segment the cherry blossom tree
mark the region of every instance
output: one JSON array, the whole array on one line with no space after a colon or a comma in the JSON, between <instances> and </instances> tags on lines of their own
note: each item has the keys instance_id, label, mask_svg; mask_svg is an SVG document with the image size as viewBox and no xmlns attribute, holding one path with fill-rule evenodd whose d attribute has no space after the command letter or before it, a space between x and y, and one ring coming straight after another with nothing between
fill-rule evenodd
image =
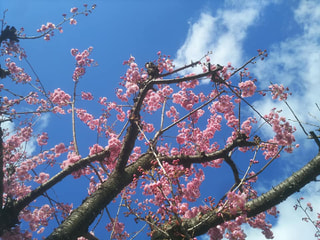
<instances>
[{"instance_id":1,"label":"cherry blossom tree","mask_svg":"<svg viewBox=\"0 0 320 240\"><path fill-rule=\"evenodd\" d=\"M25 52L18 42L27 39L43 38L48 41L53 38L56 31L62 32L62 25L67 22L73 25L77 24L76 16L90 14L95 7L85 5L83 11L73 7L60 24L47 23L38 29L39 35L30 37L3 22L1 34L1 57L5 62L0 71L1 82L0 175L0 194L2 205L0 211L0 235L2 239L30 239L37 236L52 225L55 229L44 239L97 239L94 235L95 225L102 224L101 218L106 218L108 222L105 227L112 239L124 239L137 236L145 227L140 227L133 233L126 230L126 222L120 222L120 215L124 214L135 223L144 222L150 239L193 239L206 233L213 239L245 239L245 233L241 227L244 223L260 229L267 239L272 238L271 224L267 220L267 215L276 216L277 211L275 206L316 178L320 173L320 155L315 156L304 167L276 186L260 195L254 187L261 173L272 170L272 162L277 160L283 152L292 153L296 147L294 135L295 129L277 109L271 109L270 114L262 115L251 103L253 99L270 97L275 100L286 101L289 91L284 86L270 83L269 89L259 90L247 67L268 56L266 51L258 50L258 54L239 67L223 66L211 63L210 54L185 66L175 66L171 57L158 52L156 59L141 66L132 55L124 64L128 68L113 96L96 96L79 88L79 82L85 81L87 70L95 65L93 47L82 50L73 48L70 53L75 59L74 73L70 78L74 85L74 91L69 93L60 88L49 91L45 89L46 83L38 78L36 72L28 73L19 65L21 60L27 60ZM34 127L36 121L47 114L60 116L71 115L72 136L49 146L50 134L46 132L36 133ZM87 178L87 185L76 186L86 188L88 193L79 206L58 200L50 191L59 183L63 183L68 176L72 176L76 182ZM210 175L214 175L225 163L230 169L233 184L225 185L218 181L210 183L215 188L221 188L226 192L218 198L209 191L204 198L200 189ZM79 149L80 128L87 128L101 140L88 144L86 149ZM95 102L101 110L98 114L93 114L90 109L78 107L81 102ZM273 132L273 136L269 139L260 134L261 125ZM28 152L26 145L36 140L36 151ZM202 73L185 73L194 67L201 67ZM115 215L110 214L110 207L119 209ZM244 172L239 171L239 165L246 168ZM38 199L45 198L45 203Z\"/></svg>"}]
</instances>

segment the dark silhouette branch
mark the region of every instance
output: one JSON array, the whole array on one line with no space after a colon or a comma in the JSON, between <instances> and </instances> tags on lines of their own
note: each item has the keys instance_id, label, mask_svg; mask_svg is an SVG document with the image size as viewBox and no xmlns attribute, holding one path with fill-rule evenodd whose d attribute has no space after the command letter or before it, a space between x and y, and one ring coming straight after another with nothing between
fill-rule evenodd
<instances>
[{"instance_id":1,"label":"dark silhouette branch","mask_svg":"<svg viewBox=\"0 0 320 240\"><path fill-rule=\"evenodd\" d=\"M320 150L320 143L319 139L314 132L315 131L310 131L310 134L311 136L315 141L319 148L319 152Z\"/></svg>"},{"instance_id":2,"label":"dark silhouette branch","mask_svg":"<svg viewBox=\"0 0 320 240\"><path fill-rule=\"evenodd\" d=\"M0 40L0 45L1 43L1 42L8 39L10 41L15 42L19 42L18 35L17 37L17 32L16 28L12 26L13 27L11 27L7 25L5 29L1 31Z\"/></svg>"},{"instance_id":3,"label":"dark silhouette branch","mask_svg":"<svg viewBox=\"0 0 320 240\"><path fill-rule=\"evenodd\" d=\"M189 81L197 79L199 79L213 75L218 73L222 68L220 67L214 70L199 74L186 77L170 79L156 79L152 80L152 84L173 84L182 82ZM221 78L213 80L216 81L214 82L220 83L224 82Z\"/></svg>"}]
</instances>

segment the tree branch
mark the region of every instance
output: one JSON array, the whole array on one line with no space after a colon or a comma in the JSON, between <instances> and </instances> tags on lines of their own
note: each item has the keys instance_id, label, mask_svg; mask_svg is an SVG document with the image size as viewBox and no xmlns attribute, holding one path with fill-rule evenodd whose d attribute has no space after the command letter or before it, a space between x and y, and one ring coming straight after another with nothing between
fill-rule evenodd
<instances>
[{"instance_id":1,"label":"tree branch","mask_svg":"<svg viewBox=\"0 0 320 240\"><path fill-rule=\"evenodd\" d=\"M58 240L63 239L67 240L75 239L88 231L88 228L100 212L128 185L133 181L134 175L136 179L142 175L141 169L148 170L152 168L152 160L154 160L154 156L152 152L147 152L141 156L137 161L128 166L122 171L114 171L108 178L91 196L87 197L77 209L73 210L70 216L56 229L53 232L46 240ZM223 149L209 154L201 154L190 156L184 155L170 156L159 156L159 161L161 162L165 161L169 163L176 159L180 159L180 164L184 164L185 162L192 163L200 163L224 157L230 151L235 147L252 146L257 144L254 142L248 142L243 139L236 139L235 141Z\"/></svg>"},{"instance_id":2,"label":"tree branch","mask_svg":"<svg viewBox=\"0 0 320 240\"><path fill-rule=\"evenodd\" d=\"M320 153L302 168L293 174L288 178L272 189L259 197L248 202L245 205L247 217L253 217L262 212L263 212L280 203L294 193L298 191L310 182L315 180L318 175L320 175ZM239 212L235 215L228 214L228 209L222 210L219 215L217 209L215 209L205 214L191 219L183 219L182 227L188 230L188 233L193 237L204 234L211 228L230 220L232 220L244 213ZM177 239L183 239L177 231L180 228L174 224L165 226L162 230L169 234L171 238L169 238L160 231L155 231L152 236L152 240Z\"/></svg>"},{"instance_id":3,"label":"tree branch","mask_svg":"<svg viewBox=\"0 0 320 240\"><path fill-rule=\"evenodd\" d=\"M203 73L186 77L181 78L167 79L157 79L151 80L151 84L171 84L183 82L198 79L209 76L213 74L215 74L222 69L221 67L211 71L210 71ZM220 83L225 82L219 78L220 79L213 79L218 83Z\"/></svg>"},{"instance_id":4,"label":"tree branch","mask_svg":"<svg viewBox=\"0 0 320 240\"><path fill-rule=\"evenodd\" d=\"M67 176L74 172L83 168L92 162L96 161L100 161L107 157L110 153L108 149L104 151L99 153L82 159L65 169L60 172L46 182L35 189L23 198L17 201L13 201L9 204L4 207L0 213L0 237L3 230L7 230L14 226L19 222L18 219L19 212L27 206L33 201L62 180Z\"/></svg>"},{"instance_id":5,"label":"tree branch","mask_svg":"<svg viewBox=\"0 0 320 240\"><path fill-rule=\"evenodd\" d=\"M221 158L225 159L230 151L237 147L244 147L255 146L258 144L255 142L251 142L241 138L238 138L224 148L216 151L212 153L204 154L206 153L200 153L196 155L183 155L165 156L161 156L159 157L160 161L164 161L170 163L168 164L172 164L174 160L178 159L180 160L179 164L188 165L194 163L203 163L207 162Z\"/></svg>"},{"instance_id":6,"label":"tree branch","mask_svg":"<svg viewBox=\"0 0 320 240\"><path fill-rule=\"evenodd\" d=\"M72 113L71 112L72 116L72 129L73 139L73 143L75 151L76 154L79 155L79 151L77 141L76 135L75 120L75 107L76 93L76 89L78 81L76 81L74 85L73 99L71 103Z\"/></svg>"},{"instance_id":7,"label":"tree branch","mask_svg":"<svg viewBox=\"0 0 320 240\"><path fill-rule=\"evenodd\" d=\"M3 157L4 153L3 152L3 131L0 123L0 205L1 203L0 211L2 211L3 203L3 193L4 187L3 183L4 178L3 165L4 167Z\"/></svg>"}]
</instances>

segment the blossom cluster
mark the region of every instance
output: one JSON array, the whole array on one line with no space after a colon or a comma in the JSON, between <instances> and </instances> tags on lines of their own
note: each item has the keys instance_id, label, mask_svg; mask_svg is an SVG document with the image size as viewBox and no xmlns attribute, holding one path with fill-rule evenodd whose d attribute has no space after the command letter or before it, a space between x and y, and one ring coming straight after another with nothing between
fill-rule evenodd
<instances>
[{"instance_id":1,"label":"blossom cluster","mask_svg":"<svg viewBox=\"0 0 320 240\"><path fill-rule=\"evenodd\" d=\"M91 9L88 9L88 5L86 4L84 4L85 9L84 10L80 12L78 8L76 7L74 7L70 9L70 13L73 14L68 18L67 19L67 14L62 14L62 15L64 18L63 22L58 24L57 25L51 22L47 22L46 24L42 24L40 28L36 30L38 31L37 32L41 34L40 36L44 36L44 40L49 41L54 34L54 30L56 30L56 29L61 33L63 33L62 24L66 22L67 21L69 21L70 25L75 25L77 24L77 20L75 18L77 15L82 14L86 16L87 16L92 12L90 11L94 9L96 5L92 5Z\"/></svg>"},{"instance_id":2,"label":"blossom cluster","mask_svg":"<svg viewBox=\"0 0 320 240\"><path fill-rule=\"evenodd\" d=\"M34 209L34 211L33 212L27 211L21 216L25 221L29 222L30 230L33 231L37 231L38 234L42 233L44 230L47 225L48 227L48 220L53 217L54 212L55 214L55 209L47 204L46 204L42 206L42 207Z\"/></svg>"},{"instance_id":3,"label":"blossom cluster","mask_svg":"<svg viewBox=\"0 0 320 240\"><path fill-rule=\"evenodd\" d=\"M178 92L172 95L173 99L173 103L175 103L179 104L184 108L187 110L191 110L195 104L199 102L199 98L194 92L190 90L186 91L181 90L181 91Z\"/></svg>"},{"instance_id":4,"label":"blossom cluster","mask_svg":"<svg viewBox=\"0 0 320 240\"><path fill-rule=\"evenodd\" d=\"M123 63L124 65L128 65L129 67L126 72L126 74L122 77L123 81L120 85L124 87L125 88L125 92L122 88L117 89L116 94L119 99L126 102L130 99L128 98L133 95L139 91L139 87L138 84L139 84L147 79L147 77L146 73L141 72L133 56L131 56L128 60Z\"/></svg>"},{"instance_id":5,"label":"blossom cluster","mask_svg":"<svg viewBox=\"0 0 320 240\"><path fill-rule=\"evenodd\" d=\"M271 90L272 99L278 99L279 97L279 101L284 100L286 100L289 94L287 91L289 91L289 88L286 88L282 85L284 84L277 85L279 84L273 84L269 86L270 92Z\"/></svg>"},{"instance_id":6,"label":"blossom cluster","mask_svg":"<svg viewBox=\"0 0 320 240\"><path fill-rule=\"evenodd\" d=\"M257 180L256 176L243 183L245 191L231 191L226 194L227 199L215 205L214 200L201 206L201 187L207 176L205 167L219 168L224 161L222 153L221 157L210 161L207 157L208 154L222 150L223 146L229 146L241 133L249 138L254 129L255 119L241 114L236 106L241 101L236 93L241 93L241 97L249 97L254 95L256 91L255 81L249 80L239 83L234 92L221 91L225 86L219 86L218 81L215 87L202 87L197 79L189 81L177 83L176 85L162 84L156 85L145 94L141 107L142 111L141 118L134 122L141 131L136 145L130 148L128 164L132 164L140 158L147 148L154 154L150 158L150 169L139 168L132 176L133 181L127 189L123 190L122 195L130 214L134 214L139 219L147 219L151 216L158 227L163 223L170 223L181 217L189 219L208 212L214 208L222 214L240 215L233 221L229 221L209 230L210 239L245 239L245 234L241 227L243 223L262 229L266 237L272 238L271 225L266 222L266 214L262 213L253 218L247 218L244 205L252 198L253 190L247 191L249 184ZM59 165L63 172L83 159L72 142L68 148L61 142L48 150L49 135L45 131L35 137L40 153L32 157L22 150L26 143L35 135L31 124L17 129L15 134L6 137L3 145L5 150L3 156L5 164L4 195L19 200L31 192L33 187L29 183L46 184L50 179L49 173L40 171L40 167ZM72 110L83 124L76 125L77 129L84 125L95 131L99 138L99 143L91 144L89 148L89 157L102 152L106 153L104 158L72 173L75 178L88 177L88 194L91 195L107 180L114 170L121 151L126 150L124 138L115 124L108 126L110 113L115 113L114 122L123 124L138 101L133 101L133 105L120 105L115 102L107 102L107 97L100 97L98 102L103 108L100 114L96 117L87 110L73 106ZM276 137L261 145L266 158L274 157L280 146L286 146L286 150L290 152L294 141L294 128L274 110L264 118L272 125ZM124 64L129 65L120 87L115 94L122 101L128 102L136 97L150 79L146 70L138 67L133 56ZM70 213L73 206L57 202L54 208L48 205L36 206L33 211L25 209L19 219L29 222L31 230L41 233L53 215L60 211L63 219ZM71 95L59 88L45 95L49 100L38 99L41 91L28 95L25 99L29 105L40 104L44 109L49 110L48 104L53 104L52 113L64 113L64 108L73 104ZM76 59L76 66L72 77L76 86L79 80L86 72L86 68L92 66L94 62L90 57L92 47L81 52L77 49L71 49L71 55ZM107 231L112 232L114 238L123 239L129 236L125 231L125 225L115 218L106 227ZM170 56L163 55L159 51L156 63L160 74L172 72L174 66ZM274 84L271 90L274 98L286 99L285 88ZM217 74L225 81L231 82L230 63ZM8 68L12 74L24 72L8 59ZM94 100L93 93L81 91L81 100L89 101ZM42 26L39 32L45 33L57 28L53 23ZM144 197L136 201L132 197L139 185ZM10 105L18 102L3 96L2 104ZM145 137L155 133L162 136L147 141ZM78 8L73 8L69 11L73 14L78 14ZM218 137L221 130L225 131L228 136ZM199 164L192 163L192 159L199 156ZM25 83L30 80L19 79L16 83ZM268 214L275 215L277 210L271 209ZM161 116L161 127L157 122L157 116ZM70 17L70 23L76 24L76 20ZM243 148L232 149L237 150L250 152ZM136 209L131 208L130 203L136 204ZM206 67L211 58L206 57ZM184 161L182 156L192 156ZM155 149L151 148L150 143L154 143ZM249 157L246 164L252 164ZM203 103L208 104L197 109ZM188 74L189 78L196 74ZM132 109L125 111L128 106ZM254 176L253 172L247 176Z\"/></svg>"},{"instance_id":7,"label":"blossom cluster","mask_svg":"<svg viewBox=\"0 0 320 240\"><path fill-rule=\"evenodd\" d=\"M129 234L125 231L124 230L125 226L124 223L119 222L116 218L116 220L112 220L106 227L107 231L112 232L112 239L114 239L121 240L129 237Z\"/></svg>"},{"instance_id":8,"label":"blossom cluster","mask_svg":"<svg viewBox=\"0 0 320 240\"><path fill-rule=\"evenodd\" d=\"M61 26L57 27L51 22L47 22L47 24L46 25L42 24L42 25L38 30L37 28L37 32L44 34L44 40L49 41L50 39L50 37L54 36L54 31L51 30L58 29L61 34L63 31Z\"/></svg>"},{"instance_id":9,"label":"blossom cluster","mask_svg":"<svg viewBox=\"0 0 320 240\"><path fill-rule=\"evenodd\" d=\"M244 82L240 82L238 85L241 90L241 97L249 97L253 96L256 90L256 86L252 80L248 80Z\"/></svg>"},{"instance_id":10,"label":"blossom cluster","mask_svg":"<svg viewBox=\"0 0 320 240\"><path fill-rule=\"evenodd\" d=\"M162 51L158 51L157 53L158 57L157 62L157 66L160 74L164 72L164 71L171 72L174 70L174 65L172 60L169 55L164 55L160 52Z\"/></svg>"},{"instance_id":11,"label":"blossom cluster","mask_svg":"<svg viewBox=\"0 0 320 240\"><path fill-rule=\"evenodd\" d=\"M8 69L9 70L13 80L17 83L27 83L31 81L31 77L25 72L23 68L17 66L15 62L11 61L10 57L9 59L8 57L6 60L6 65Z\"/></svg>"},{"instance_id":12,"label":"blossom cluster","mask_svg":"<svg viewBox=\"0 0 320 240\"><path fill-rule=\"evenodd\" d=\"M245 240L247 236L246 235L241 227L242 224L247 223L254 228L258 228L262 230L262 234L264 235L266 239L273 239L273 234L271 230L272 225L266 221L266 214L267 213L263 212L255 216L256 217L249 218L246 216L245 205L248 196L247 193L242 192L230 192L227 194L228 198L224 205L222 202L221 214L222 218L224 213L223 210L224 209L232 214L236 214L243 213L234 219L236 220L225 222L222 224L212 228L207 232L211 240L232 239ZM274 206L271 210L270 210L272 215L275 210L276 211Z\"/></svg>"},{"instance_id":13,"label":"blossom cluster","mask_svg":"<svg viewBox=\"0 0 320 240\"><path fill-rule=\"evenodd\" d=\"M46 132L43 132L42 134L38 136L37 141L38 145L41 146L47 145L48 135Z\"/></svg>"},{"instance_id":14,"label":"blossom cluster","mask_svg":"<svg viewBox=\"0 0 320 240\"><path fill-rule=\"evenodd\" d=\"M92 53L93 48L91 47L90 47L87 49L80 53L78 49L71 49L71 55L75 57L76 63L76 67L75 69L72 77L75 82L77 82L81 76L82 77L85 73L86 71L86 67L90 67L94 63L94 59L89 58L91 51Z\"/></svg>"},{"instance_id":15,"label":"blossom cluster","mask_svg":"<svg viewBox=\"0 0 320 240\"><path fill-rule=\"evenodd\" d=\"M296 130L296 128L292 126L291 125L286 119L285 117L280 117L278 113L275 108L269 113L269 114L264 116L267 121L272 125L273 130L276 134L272 140L272 142L281 146L286 146L286 151L291 153L292 149L292 145L295 140L295 138L293 134Z\"/></svg>"},{"instance_id":16,"label":"blossom cluster","mask_svg":"<svg viewBox=\"0 0 320 240\"><path fill-rule=\"evenodd\" d=\"M53 93L50 94L50 99L52 102L52 103L56 104L60 107L66 106L70 104L71 102L71 96L67 93L59 88L56 88Z\"/></svg>"},{"instance_id":17,"label":"blossom cluster","mask_svg":"<svg viewBox=\"0 0 320 240\"><path fill-rule=\"evenodd\" d=\"M128 102L130 96L135 96L139 91L139 86L148 79L148 75L146 71L139 68L133 56L130 56L130 58L122 63L125 65L128 65L129 67L126 72L126 74L122 77L123 81L120 85L126 89L120 89L122 88L117 89L116 94L118 98L122 101ZM156 111L160 107L159 99L162 103L164 99L163 97L170 95L172 92L166 85L162 91L150 91L146 97L145 102L147 107L146 111L151 112ZM164 71L168 71L169 72L173 71L173 63L169 56L164 55L163 56L159 50L158 54L157 67L160 74Z\"/></svg>"}]
</instances>

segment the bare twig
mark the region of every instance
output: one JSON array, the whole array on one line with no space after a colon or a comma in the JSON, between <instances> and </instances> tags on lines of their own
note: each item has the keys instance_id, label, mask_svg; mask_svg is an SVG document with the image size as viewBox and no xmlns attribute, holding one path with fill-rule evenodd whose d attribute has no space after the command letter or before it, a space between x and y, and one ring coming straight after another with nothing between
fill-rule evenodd
<instances>
[{"instance_id":1,"label":"bare twig","mask_svg":"<svg viewBox=\"0 0 320 240\"><path fill-rule=\"evenodd\" d=\"M172 127L176 125L191 115L197 111L201 109L212 102L214 100L219 97L219 96L225 92L226 91L222 91L214 97L210 99L206 102L200 106L190 112L183 117L171 124L165 128L164 129L160 129L156 134L154 138L155 141L162 133L163 133L168 130Z\"/></svg>"},{"instance_id":2,"label":"bare twig","mask_svg":"<svg viewBox=\"0 0 320 240\"><path fill-rule=\"evenodd\" d=\"M48 34L56 29L57 29L66 22L75 17L79 15L85 15L87 13L91 13L91 10L86 10L82 12L77 12L75 13L71 16L67 18L63 18L65 19L59 23L55 25L55 28L51 28L41 34L37 36L18 36L19 39L37 39L42 37ZM91 8L92 10L95 9L96 5L95 3Z\"/></svg>"},{"instance_id":3,"label":"bare twig","mask_svg":"<svg viewBox=\"0 0 320 240\"><path fill-rule=\"evenodd\" d=\"M120 212L120 208L122 207L122 203L125 192L123 192L121 196L121 198L118 208L117 213L115 219L113 223L112 229L110 237L110 240L113 239L113 235L115 227L115 225L118 221L118 219Z\"/></svg>"},{"instance_id":4,"label":"bare twig","mask_svg":"<svg viewBox=\"0 0 320 240\"><path fill-rule=\"evenodd\" d=\"M260 112L254 108L249 102L242 97L235 91L232 88L229 84L225 83L225 84L231 91L233 93L239 98L247 104L253 111L257 113L260 117L261 118L267 123L271 126L270 122L264 117L260 114L262 113L258 113Z\"/></svg>"},{"instance_id":5,"label":"bare twig","mask_svg":"<svg viewBox=\"0 0 320 240\"><path fill-rule=\"evenodd\" d=\"M231 75L232 76L236 74L238 72L244 68L249 64L253 62L253 60L254 60L261 55L256 55L258 56L255 56L250 59L244 64L240 67L235 70Z\"/></svg>"},{"instance_id":6,"label":"bare twig","mask_svg":"<svg viewBox=\"0 0 320 240\"><path fill-rule=\"evenodd\" d=\"M164 74L160 74L159 77L163 77L168 76L181 71L190 67L193 67L201 63L200 60L199 61L193 62L190 63L192 64L189 64L174 70L171 72L166 73Z\"/></svg>"},{"instance_id":7,"label":"bare twig","mask_svg":"<svg viewBox=\"0 0 320 240\"><path fill-rule=\"evenodd\" d=\"M294 112L285 99L283 100L286 105L289 109L291 113L292 113L299 124L304 133L308 136L308 134L304 128L302 124Z\"/></svg>"},{"instance_id":8,"label":"bare twig","mask_svg":"<svg viewBox=\"0 0 320 240\"><path fill-rule=\"evenodd\" d=\"M264 166L255 174L245 179L245 181L246 181L253 178L257 176L265 170L278 156L280 153L284 148L284 146L281 146L281 147L273 158Z\"/></svg>"},{"instance_id":9,"label":"bare twig","mask_svg":"<svg viewBox=\"0 0 320 240\"><path fill-rule=\"evenodd\" d=\"M319 139L313 131L310 131L310 133L312 137L315 141L319 148L319 152L320 150L320 143Z\"/></svg>"},{"instance_id":10,"label":"bare twig","mask_svg":"<svg viewBox=\"0 0 320 240\"><path fill-rule=\"evenodd\" d=\"M147 225L146 223L144 226L131 237L130 240L132 240L138 236L144 229Z\"/></svg>"},{"instance_id":11,"label":"bare twig","mask_svg":"<svg viewBox=\"0 0 320 240\"><path fill-rule=\"evenodd\" d=\"M160 130L160 132L163 128L164 118L164 113L167 100L167 98L165 98L163 103L161 115Z\"/></svg>"},{"instance_id":12,"label":"bare twig","mask_svg":"<svg viewBox=\"0 0 320 240\"><path fill-rule=\"evenodd\" d=\"M79 155L79 151L77 143L76 135L75 120L75 107L76 93L76 89L78 81L75 81L74 87L73 98L73 99L71 103L72 111L72 127L73 139L73 143L75 151L76 154Z\"/></svg>"},{"instance_id":13,"label":"bare twig","mask_svg":"<svg viewBox=\"0 0 320 240\"><path fill-rule=\"evenodd\" d=\"M48 100L51 104L52 107L53 105L53 104L51 100L47 94L47 93L37 73L29 61L26 56L24 58L25 60L29 66L31 70L36 77L37 78L36 80L40 85L41 89L37 88L37 87L30 83L29 84L36 89L42 93Z\"/></svg>"}]
</instances>

